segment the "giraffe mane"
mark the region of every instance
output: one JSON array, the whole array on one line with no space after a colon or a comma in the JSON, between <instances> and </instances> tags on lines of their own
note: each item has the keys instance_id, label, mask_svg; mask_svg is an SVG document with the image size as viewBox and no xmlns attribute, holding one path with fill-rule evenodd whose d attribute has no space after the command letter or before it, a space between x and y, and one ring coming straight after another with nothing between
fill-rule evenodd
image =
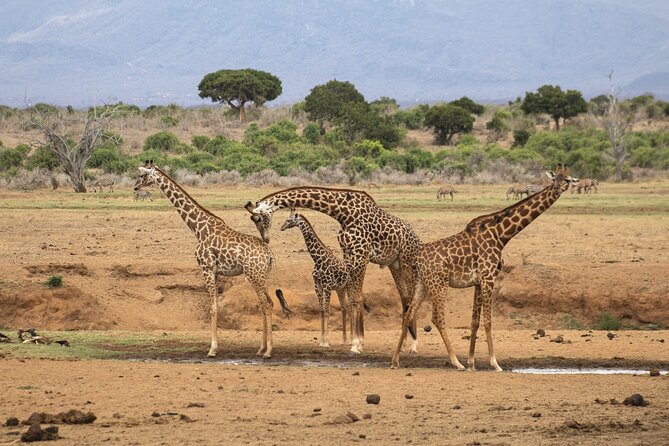
<instances>
[{"instance_id":1,"label":"giraffe mane","mask_svg":"<svg viewBox=\"0 0 669 446\"><path fill-rule=\"evenodd\" d=\"M168 179L179 188L181 192L197 206L201 211L210 216L218 220L223 222L223 219L214 214L210 211L201 205L200 205L198 201L193 198L189 193L170 176L163 170L156 166L152 167Z\"/></svg>"},{"instance_id":2,"label":"giraffe mane","mask_svg":"<svg viewBox=\"0 0 669 446\"><path fill-rule=\"evenodd\" d=\"M278 194L295 190L308 189L322 190L326 191L337 192L343 192L354 193L366 196L370 200L375 203L377 203L374 200L367 192L360 190L341 188L332 188L317 186L297 186L293 187L274 192L260 199L258 203L262 202Z\"/></svg>"}]
</instances>

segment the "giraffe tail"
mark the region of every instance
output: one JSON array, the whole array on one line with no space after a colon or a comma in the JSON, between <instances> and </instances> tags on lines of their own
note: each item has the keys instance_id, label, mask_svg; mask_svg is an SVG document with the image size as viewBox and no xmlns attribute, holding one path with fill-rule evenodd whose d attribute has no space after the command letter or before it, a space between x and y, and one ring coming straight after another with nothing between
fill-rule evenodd
<instances>
[{"instance_id":1,"label":"giraffe tail","mask_svg":"<svg viewBox=\"0 0 669 446\"><path fill-rule=\"evenodd\" d=\"M289 308L283 294L282 290L277 288L275 291L276 297L277 297L282 308L282 310L286 317L289 319L294 315L293 311L289 309Z\"/></svg>"},{"instance_id":2,"label":"giraffe tail","mask_svg":"<svg viewBox=\"0 0 669 446\"><path fill-rule=\"evenodd\" d=\"M412 338L412 339L416 340L417 339L416 332L414 326L414 321L411 321L411 322L408 327L408 330ZM405 316L409 308L409 305L403 305L403 312Z\"/></svg>"}]
</instances>

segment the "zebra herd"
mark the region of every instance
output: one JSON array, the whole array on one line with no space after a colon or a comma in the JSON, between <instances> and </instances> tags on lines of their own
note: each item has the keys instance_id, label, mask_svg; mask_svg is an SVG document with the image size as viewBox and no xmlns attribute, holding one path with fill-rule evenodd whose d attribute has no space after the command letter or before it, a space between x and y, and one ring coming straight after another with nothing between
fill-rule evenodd
<instances>
[{"instance_id":1,"label":"zebra herd","mask_svg":"<svg viewBox=\"0 0 669 446\"><path fill-rule=\"evenodd\" d=\"M513 198L515 200L521 199L524 196L530 196L542 190L545 186L544 184L533 184L517 183L509 187L506 192L506 200ZM571 193L586 194L597 193L597 190L599 183L597 179L581 179L570 185ZM437 192L437 199L440 200L444 199L449 194L452 202L456 191L452 185L443 185Z\"/></svg>"}]
</instances>

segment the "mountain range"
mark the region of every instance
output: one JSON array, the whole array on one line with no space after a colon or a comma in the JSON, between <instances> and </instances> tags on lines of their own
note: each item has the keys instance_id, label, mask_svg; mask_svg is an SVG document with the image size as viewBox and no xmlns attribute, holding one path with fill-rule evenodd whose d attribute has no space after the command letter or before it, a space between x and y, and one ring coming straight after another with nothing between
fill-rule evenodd
<instances>
[{"instance_id":1,"label":"mountain range","mask_svg":"<svg viewBox=\"0 0 669 446\"><path fill-rule=\"evenodd\" d=\"M198 96L197 85L205 74L221 69L252 68L267 71L282 79L283 94L271 104L289 104L303 99L313 87L333 79L351 81L369 101L385 95L405 105L454 99L465 95L480 102L499 102L514 99L547 83L581 91L587 98L607 92L610 84L607 75L613 70L613 80L624 97L650 92L658 98L669 99L669 2L665 0L391 0L207 0L188 2L177 0L10 0L0 3L0 103L15 106L38 102L82 106L118 101L142 105L175 103L186 106L208 103Z\"/></svg>"}]
</instances>

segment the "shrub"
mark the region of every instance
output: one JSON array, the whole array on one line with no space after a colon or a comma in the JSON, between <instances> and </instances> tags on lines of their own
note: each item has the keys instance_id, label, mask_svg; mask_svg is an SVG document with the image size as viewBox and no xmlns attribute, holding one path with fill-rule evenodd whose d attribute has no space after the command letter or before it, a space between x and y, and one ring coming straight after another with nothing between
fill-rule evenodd
<instances>
[{"instance_id":1,"label":"shrub","mask_svg":"<svg viewBox=\"0 0 669 446\"><path fill-rule=\"evenodd\" d=\"M243 176L266 169L269 163L266 159L262 157L258 151L249 147L245 147L241 145L237 145L232 147L223 154L220 159L219 164L222 169L230 171L236 170Z\"/></svg>"},{"instance_id":2,"label":"shrub","mask_svg":"<svg viewBox=\"0 0 669 446\"><path fill-rule=\"evenodd\" d=\"M203 150L204 150L205 146L210 143L211 139L209 137L202 135L194 135L191 139L191 144L198 149Z\"/></svg>"},{"instance_id":3,"label":"shrub","mask_svg":"<svg viewBox=\"0 0 669 446\"><path fill-rule=\"evenodd\" d=\"M409 110L399 110L394 114L393 118L396 123L405 127L408 129L415 130L422 128L424 124L425 114L425 108L420 107L415 107Z\"/></svg>"},{"instance_id":4,"label":"shrub","mask_svg":"<svg viewBox=\"0 0 669 446\"><path fill-rule=\"evenodd\" d=\"M165 131L162 131L148 136L144 143L144 151L155 150L170 152L179 152L183 151L183 145L174 133Z\"/></svg>"},{"instance_id":5,"label":"shrub","mask_svg":"<svg viewBox=\"0 0 669 446\"><path fill-rule=\"evenodd\" d=\"M59 275L53 275L55 276L51 276L47 279L46 284L48 288L57 288L62 286L63 284L63 277Z\"/></svg>"},{"instance_id":6,"label":"shrub","mask_svg":"<svg viewBox=\"0 0 669 446\"><path fill-rule=\"evenodd\" d=\"M45 103L38 103L34 105L33 106L33 107L39 114L44 115L54 115L58 114L58 110L59 111L57 107L53 105Z\"/></svg>"},{"instance_id":7,"label":"shrub","mask_svg":"<svg viewBox=\"0 0 669 446\"><path fill-rule=\"evenodd\" d=\"M309 123L304 127L302 135L303 139L307 142L313 144L318 144L321 138L320 127L315 123Z\"/></svg>"},{"instance_id":8,"label":"shrub","mask_svg":"<svg viewBox=\"0 0 669 446\"><path fill-rule=\"evenodd\" d=\"M7 171L11 169L20 167L23 163L25 156L21 151L16 149L0 149L0 171Z\"/></svg>"},{"instance_id":9,"label":"shrub","mask_svg":"<svg viewBox=\"0 0 669 446\"><path fill-rule=\"evenodd\" d=\"M131 169L134 165L130 158L122 156L116 148L104 147L95 150L86 165L88 168L99 168L106 172L111 173L121 174Z\"/></svg>"},{"instance_id":10,"label":"shrub","mask_svg":"<svg viewBox=\"0 0 669 446\"><path fill-rule=\"evenodd\" d=\"M596 327L596 329L611 331L618 330L622 328L622 322L617 318L607 313L603 313L600 318L600 320Z\"/></svg>"},{"instance_id":11,"label":"shrub","mask_svg":"<svg viewBox=\"0 0 669 446\"><path fill-rule=\"evenodd\" d=\"M162 124L166 126L167 127L175 127L179 123L179 119L175 117L168 115L166 116L161 116L160 120Z\"/></svg>"},{"instance_id":12,"label":"shrub","mask_svg":"<svg viewBox=\"0 0 669 446\"><path fill-rule=\"evenodd\" d=\"M51 170L57 168L60 164L58 159L51 149L45 146L39 146L31 156L27 158L26 165L26 169L30 170L41 169L41 168Z\"/></svg>"},{"instance_id":13,"label":"shrub","mask_svg":"<svg viewBox=\"0 0 669 446\"><path fill-rule=\"evenodd\" d=\"M521 147L525 145L529 139L530 137L530 132L526 130L520 129L518 129L513 131L513 137L514 141L513 142L512 147Z\"/></svg>"},{"instance_id":14,"label":"shrub","mask_svg":"<svg viewBox=\"0 0 669 446\"><path fill-rule=\"evenodd\" d=\"M367 158L378 158L382 153L386 151L384 147L379 141L366 139L353 145L352 150L352 155Z\"/></svg>"}]
</instances>

